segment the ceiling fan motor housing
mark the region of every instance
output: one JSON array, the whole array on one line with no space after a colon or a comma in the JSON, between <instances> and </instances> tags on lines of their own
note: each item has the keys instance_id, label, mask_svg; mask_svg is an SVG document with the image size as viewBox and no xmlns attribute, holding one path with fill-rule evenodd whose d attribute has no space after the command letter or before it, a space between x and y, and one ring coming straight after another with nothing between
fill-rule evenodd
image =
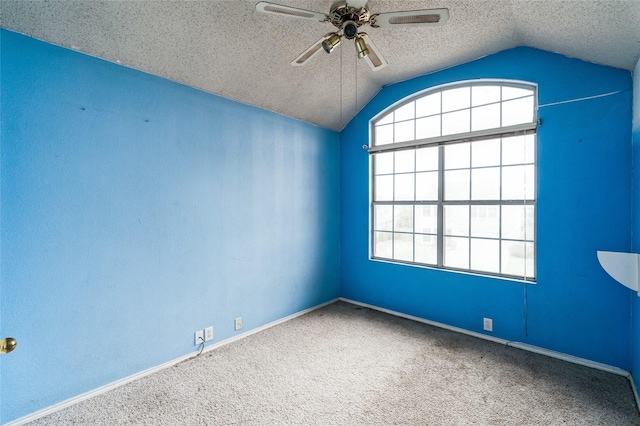
<instances>
[{"instance_id":1,"label":"ceiling fan motor housing","mask_svg":"<svg viewBox=\"0 0 640 426\"><path fill-rule=\"evenodd\" d=\"M346 1L337 1L331 6L330 15L330 22L335 26L343 30L345 38L352 39L356 37L358 27L369 22L370 14L366 7L360 8L360 9L348 6Z\"/></svg>"}]
</instances>

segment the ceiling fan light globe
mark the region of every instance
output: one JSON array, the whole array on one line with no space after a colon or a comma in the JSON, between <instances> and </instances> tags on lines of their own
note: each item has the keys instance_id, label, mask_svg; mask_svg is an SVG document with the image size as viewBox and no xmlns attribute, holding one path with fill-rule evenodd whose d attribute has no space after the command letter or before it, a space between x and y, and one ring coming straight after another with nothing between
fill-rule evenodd
<instances>
[{"instance_id":1,"label":"ceiling fan light globe","mask_svg":"<svg viewBox=\"0 0 640 426\"><path fill-rule=\"evenodd\" d=\"M358 36L355 41L355 45L358 56L359 59L366 57L369 53L369 51L364 40L361 36Z\"/></svg>"},{"instance_id":2,"label":"ceiling fan light globe","mask_svg":"<svg viewBox=\"0 0 640 426\"><path fill-rule=\"evenodd\" d=\"M334 33L330 35L322 42L322 46L325 51L325 52L330 53L334 50L335 47L339 45L341 41L341 36L336 33Z\"/></svg>"}]
</instances>

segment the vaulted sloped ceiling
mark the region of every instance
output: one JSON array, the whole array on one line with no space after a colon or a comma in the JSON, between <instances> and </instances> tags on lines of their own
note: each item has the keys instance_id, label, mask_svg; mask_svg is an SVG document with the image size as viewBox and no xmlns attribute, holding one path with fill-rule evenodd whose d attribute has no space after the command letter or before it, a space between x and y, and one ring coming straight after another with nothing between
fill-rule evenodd
<instances>
[{"instance_id":1,"label":"vaulted sloped ceiling","mask_svg":"<svg viewBox=\"0 0 640 426\"><path fill-rule=\"evenodd\" d=\"M509 48L525 45L605 65L632 70L640 54L640 0L528 0L369 0L368 7L373 12L448 7L451 20L443 27L397 29L365 28L389 63L386 68L374 73L362 60L358 61L352 43L343 43L331 54L320 53L302 68L290 66L290 62L316 40L335 29L331 24L256 13L254 0L119 1L1 0L0 5L0 25L4 28L185 84L206 91L335 130L341 129L382 86L448 67ZM271 0L289 6L328 13L332 0Z\"/></svg>"}]
</instances>

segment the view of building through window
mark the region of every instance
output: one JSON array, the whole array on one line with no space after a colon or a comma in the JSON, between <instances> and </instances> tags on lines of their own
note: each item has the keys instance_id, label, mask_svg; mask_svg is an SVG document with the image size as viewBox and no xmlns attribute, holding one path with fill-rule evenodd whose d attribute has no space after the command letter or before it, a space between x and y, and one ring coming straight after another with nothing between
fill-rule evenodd
<instances>
[{"instance_id":1,"label":"view of building through window","mask_svg":"<svg viewBox=\"0 0 640 426\"><path fill-rule=\"evenodd\" d=\"M535 87L502 83L476 83L427 93L410 100L372 122L372 231L372 258L377 259L535 280Z\"/></svg>"}]
</instances>

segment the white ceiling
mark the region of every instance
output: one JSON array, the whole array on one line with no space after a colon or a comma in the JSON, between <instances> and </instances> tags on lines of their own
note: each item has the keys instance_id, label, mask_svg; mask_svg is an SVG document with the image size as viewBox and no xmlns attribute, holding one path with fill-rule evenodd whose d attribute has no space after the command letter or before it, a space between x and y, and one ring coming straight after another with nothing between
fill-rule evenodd
<instances>
[{"instance_id":1,"label":"white ceiling","mask_svg":"<svg viewBox=\"0 0 640 426\"><path fill-rule=\"evenodd\" d=\"M0 26L21 33L245 103L336 130L342 129L355 113L385 85L414 77L513 47L525 45L631 71L640 55L640 0L421 0L369 0L371 13L446 7L450 12L450 21L443 27L398 29L365 28L390 65L377 72L371 71L364 61L358 61L352 43L344 43L329 55L321 52L302 68L288 65L297 55L335 27L330 24L256 13L253 7L258 0L122 1L0 0ZM333 0L271 0L277 3L327 13Z\"/></svg>"}]
</instances>

